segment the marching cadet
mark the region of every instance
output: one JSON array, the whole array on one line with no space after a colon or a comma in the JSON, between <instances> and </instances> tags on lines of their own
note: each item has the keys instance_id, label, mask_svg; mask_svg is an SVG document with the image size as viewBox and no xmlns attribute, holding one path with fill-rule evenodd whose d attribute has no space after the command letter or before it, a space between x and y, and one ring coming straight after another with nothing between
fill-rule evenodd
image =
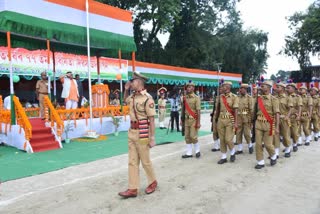
<instances>
[{"instance_id":1,"label":"marching cadet","mask_svg":"<svg viewBox=\"0 0 320 214\"><path fill-rule=\"evenodd\" d=\"M148 78L138 73L133 72L133 79L125 84L125 89L124 98L129 107L130 111L129 113L131 126L128 132L128 145L129 149L128 153L128 163L129 185L127 190L118 194L124 198L136 197L139 189L139 166L141 161L148 180L148 186L145 190L146 195L154 192L157 186L157 182L150 157L150 150L155 144L155 128L154 117L156 114L154 101L152 97L144 88L144 84ZM132 95L128 96L129 89L136 91Z\"/></svg>"},{"instance_id":2,"label":"marching cadet","mask_svg":"<svg viewBox=\"0 0 320 214\"><path fill-rule=\"evenodd\" d=\"M120 101L119 96L120 90L119 89L115 89L113 93L115 97L114 98L110 103L110 105L119 106L120 105Z\"/></svg>"},{"instance_id":3,"label":"marching cadet","mask_svg":"<svg viewBox=\"0 0 320 214\"><path fill-rule=\"evenodd\" d=\"M253 112L255 111L254 107L255 109L258 93L258 88L256 84L252 84L251 88L252 90L251 94L252 96L252 106ZM251 143L254 144L255 142L255 121L252 121L253 125L252 123L253 127L252 130L254 130L250 133L252 134L251 139ZM254 117L252 114L251 118L254 119Z\"/></svg>"},{"instance_id":4,"label":"marching cadet","mask_svg":"<svg viewBox=\"0 0 320 214\"><path fill-rule=\"evenodd\" d=\"M320 110L319 112L320 105L319 98L320 100L318 93L318 88L311 86L310 93L311 96L313 100L313 109L311 118L311 122L310 127L312 123L314 136L314 141L317 141L319 136L319 130L320 132L319 125L319 116Z\"/></svg>"},{"instance_id":5,"label":"marching cadet","mask_svg":"<svg viewBox=\"0 0 320 214\"><path fill-rule=\"evenodd\" d=\"M252 98L247 92L249 85L247 84L242 83L240 86L238 98L239 99L238 118L238 128L236 134L236 142L238 146L236 154L242 154L243 152L243 146L242 141L244 136L249 148L249 153L252 154L253 152L253 145L251 142L251 118L253 110Z\"/></svg>"},{"instance_id":6,"label":"marching cadet","mask_svg":"<svg viewBox=\"0 0 320 214\"><path fill-rule=\"evenodd\" d=\"M279 102L277 98L273 97L270 93L271 89L273 85L272 81L266 81L261 83L261 89L262 95L258 95L258 110L256 113L257 119L255 124L256 140L256 156L257 164L254 169L260 169L265 166L262 142L270 156L270 165L272 166L277 163L277 158L273 144L273 132L279 133Z\"/></svg>"},{"instance_id":7,"label":"marching cadet","mask_svg":"<svg viewBox=\"0 0 320 214\"><path fill-rule=\"evenodd\" d=\"M313 102L312 97L307 94L307 89L305 86L301 86L299 89L299 91L301 95L302 100L301 119L301 128L299 129L303 128L303 130L305 137L305 145L308 146L310 145L311 137L310 122L312 114L312 109L313 105L312 100ZM299 140L298 146L302 144L301 140L300 142ZM301 135L301 129L299 132L299 135Z\"/></svg>"},{"instance_id":8,"label":"marching cadet","mask_svg":"<svg viewBox=\"0 0 320 214\"><path fill-rule=\"evenodd\" d=\"M239 103L237 95L230 92L231 90L232 82L223 82L222 85L224 94L220 95L219 104L216 109L217 113L219 114L218 125L217 127L220 140L221 158L218 162L218 164L223 164L227 162L227 146L230 151L230 161L233 162L236 160L235 151L233 140L233 138L237 129L238 123L237 119L238 115L238 111Z\"/></svg>"},{"instance_id":9,"label":"marching cadet","mask_svg":"<svg viewBox=\"0 0 320 214\"><path fill-rule=\"evenodd\" d=\"M280 137L284 138L283 139L283 144L285 148L284 153L285 151L285 157L288 158L291 156L290 144L291 144L290 132L291 122L290 124L290 119L293 109L293 97L286 95L286 85L283 83L279 82L276 85L276 89L274 90L278 93L276 97L279 101L279 108L280 114L279 119L280 117L279 126L279 133L275 133L274 138L275 154L276 152L277 157L279 157L280 143Z\"/></svg>"},{"instance_id":10,"label":"marching cadet","mask_svg":"<svg viewBox=\"0 0 320 214\"><path fill-rule=\"evenodd\" d=\"M162 87L158 90L158 94L160 97L158 101L159 118L159 125L160 129L166 129L165 125L164 127L164 123L166 112L166 105L167 99L165 99L165 94L167 91L168 90L164 87Z\"/></svg>"},{"instance_id":11,"label":"marching cadet","mask_svg":"<svg viewBox=\"0 0 320 214\"><path fill-rule=\"evenodd\" d=\"M301 96L295 93L297 88L295 83L292 83L292 81L290 79L286 87L287 92L289 97L291 97L293 100L293 106L290 117L290 126L291 124L290 131L290 136L293 142L293 152L297 152L298 151L299 131L300 120L301 116L302 100Z\"/></svg>"},{"instance_id":12,"label":"marching cadet","mask_svg":"<svg viewBox=\"0 0 320 214\"><path fill-rule=\"evenodd\" d=\"M194 147L196 158L200 158L201 154L200 153L200 146L198 142L198 132L201 125L200 124L200 118L201 112L200 114L201 107L200 98L194 92L195 84L191 81L189 81L186 86L186 93L187 94L182 97L182 110L181 117L185 116L184 117L184 121L185 139L187 146L187 150L186 154L182 155L182 158L189 158L193 157L192 145L193 143ZM181 121L183 121L183 118L181 118Z\"/></svg>"},{"instance_id":13,"label":"marching cadet","mask_svg":"<svg viewBox=\"0 0 320 214\"><path fill-rule=\"evenodd\" d=\"M217 128L218 117L217 113L214 108L213 110L212 121L211 120L212 124L213 138L214 142L213 147L211 150L213 152L221 151L220 150L220 141ZM221 86L218 87L219 92L215 98L215 103L214 107L217 107L215 106L219 105L219 97L222 93L223 95L223 87ZM220 83L219 84L220 86Z\"/></svg>"}]
</instances>

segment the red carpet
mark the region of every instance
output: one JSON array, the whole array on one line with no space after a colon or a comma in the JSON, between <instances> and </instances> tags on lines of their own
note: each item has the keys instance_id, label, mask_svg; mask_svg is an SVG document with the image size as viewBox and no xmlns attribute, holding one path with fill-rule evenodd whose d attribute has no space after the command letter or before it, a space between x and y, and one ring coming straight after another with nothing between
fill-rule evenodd
<instances>
[{"instance_id":1,"label":"red carpet","mask_svg":"<svg viewBox=\"0 0 320 214\"><path fill-rule=\"evenodd\" d=\"M30 143L34 152L39 152L51 150L58 149L60 148L59 144L55 139L54 135L51 132L51 128L45 127L45 121L40 118L30 118L30 122L32 126L32 137L30 141Z\"/></svg>"}]
</instances>

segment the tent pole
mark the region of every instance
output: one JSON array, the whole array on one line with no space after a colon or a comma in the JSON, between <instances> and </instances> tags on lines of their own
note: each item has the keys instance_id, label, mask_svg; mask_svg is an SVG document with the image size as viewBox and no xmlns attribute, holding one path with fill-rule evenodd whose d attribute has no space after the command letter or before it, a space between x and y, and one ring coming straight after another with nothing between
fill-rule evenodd
<instances>
[{"instance_id":1,"label":"tent pole","mask_svg":"<svg viewBox=\"0 0 320 214\"><path fill-rule=\"evenodd\" d=\"M11 36L10 32L7 32L7 37L8 55L9 63L10 81L10 94L11 110L10 108L11 116L11 125L15 125L16 124L16 120L15 109L13 100L14 94L13 76L12 60L11 45Z\"/></svg>"},{"instance_id":2,"label":"tent pole","mask_svg":"<svg viewBox=\"0 0 320 214\"><path fill-rule=\"evenodd\" d=\"M52 50L52 55L53 61L52 59L53 65L53 99L55 103L57 103L56 90L56 72L55 57L55 52L56 51Z\"/></svg>"},{"instance_id":3,"label":"tent pole","mask_svg":"<svg viewBox=\"0 0 320 214\"><path fill-rule=\"evenodd\" d=\"M50 101L51 99L51 79L49 74L50 70L50 42L47 38L47 63L48 67L47 68L48 84L48 94Z\"/></svg>"},{"instance_id":4,"label":"tent pole","mask_svg":"<svg viewBox=\"0 0 320 214\"><path fill-rule=\"evenodd\" d=\"M121 113L123 109L123 89L122 74L122 63L121 65L122 55L121 50L120 48L118 52L119 64L119 69L121 77L120 80L120 99Z\"/></svg>"},{"instance_id":5,"label":"tent pole","mask_svg":"<svg viewBox=\"0 0 320 214\"><path fill-rule=\"evenodd\" d=\"M98 53L97 54L96 56L97 60L97 69L98 83L100 84L101 83L100 74L100 57Z\"/></svg>"},{"instance_id":6,"label":"tent pole","mask_svg":"<svg viewBox=\"0 0 320 214\"><path fill-rule=\"evenodd\" d=\"M92 97L91 80L91 74L90 67L91 69L90 51L90 38L89 21L89 4L88 0L86 0L86 16L87 40L87 51L88 67L87 65L88 73L88 78L89 96L89 108L90 114L89 127L89 131L93 131L92 128L92 120L93 116L92 107Z\"/></svg>"}]
</instances>

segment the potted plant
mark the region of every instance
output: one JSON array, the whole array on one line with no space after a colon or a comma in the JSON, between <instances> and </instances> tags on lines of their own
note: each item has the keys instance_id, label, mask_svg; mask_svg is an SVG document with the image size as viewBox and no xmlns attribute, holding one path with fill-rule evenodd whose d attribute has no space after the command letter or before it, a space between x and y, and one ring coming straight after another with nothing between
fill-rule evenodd
<instances>
[{"instance_id":1,"label":"potted plant","mask_svg":"<svg viewBox=\"0 0 320 214\"><path fill-rule=\"evenodd\" d=\"M68 143L66 144L70 143L70 139L68 135L69 130L70 131L73 131L74 129L74 125L70 119L68 119L68 121L65 127L64 128L65 135L66 137L65 139L65 143Z\"/></svg>"},{"instance_id":2,"label":"potted plant","mask_svg":"<svg viewBox=\"0 0 320 214\"><path fill-rule=\"evenodd\" d=\"M118 133L118 128L121 122L122 118L123 117L119 117L112 115L111 114L112 120L112 122L115 128L115 130L114 135L117 136L118 136L119 132Z\"/></svg>"}]
</instances>

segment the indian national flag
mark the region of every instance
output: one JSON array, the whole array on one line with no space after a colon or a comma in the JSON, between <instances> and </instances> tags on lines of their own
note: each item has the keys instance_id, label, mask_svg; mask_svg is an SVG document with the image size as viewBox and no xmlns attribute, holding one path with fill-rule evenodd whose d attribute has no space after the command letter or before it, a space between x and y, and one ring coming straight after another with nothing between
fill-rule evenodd
<instances>
[{"instance_id":1,"label":"indian national flag","mask_svg":"<svg viewBox=\"0 0 320 214\"><path fill-rule=\"evenodd\" d=\"M0 30L42 38L55 40L63 42L82 45L86 45L86 0L0 0ZM136 49L133 37L133 33L132 16L131 12L107 5L91 0L89 0L90 39L92 47L111 49L119 49L131 51Z\"/></svg>"}]
</instances>

